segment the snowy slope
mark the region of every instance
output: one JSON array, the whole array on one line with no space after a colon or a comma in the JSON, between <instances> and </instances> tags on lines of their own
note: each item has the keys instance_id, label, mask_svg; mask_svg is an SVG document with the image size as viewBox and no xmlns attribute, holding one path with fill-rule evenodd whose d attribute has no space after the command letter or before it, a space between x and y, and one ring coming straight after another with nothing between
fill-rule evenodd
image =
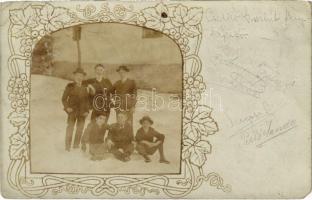
<instances>
[{"instance_id":1,"label":"snowy slope","mask_svg":"<svg viewBox=\"0 0 312 200\"><path fill-rule=\"evenodd\" d=\"M65 140L66 114L61 103L61 96L68 81L63 79L39 75L32 75L31 80L31 110L30 114L31 120L31 167L33 172L60 173L178 173L180 166L181 123L181 112L177 109L171 111L166 107L156 111L151 110L151 105L152 95L150 91L139 90L138 95L144 95L145 99L149 99L147 104L139 100L134 117L134 130L138 129L139 125L138 121L143 115L148 114L154 119L154 128L166 135L165 150L167 157L171 162L169 165L158 163L159 154L155 153L151 163L145 163L139 155L135 154L130 162L126 163L116 160L112 156L108 154L106 160L100 161L91 161L88 154L84 153L79 150L74 150L70 152L65 152L64 148ZM167 104L169 100L169 94L156 94L162 97ZM115 112L112 110L109 123L115 122ZM89 123L89 116L86 123ZM146 111L147 107L151 111Z\"/></svg>"}]
</instances>

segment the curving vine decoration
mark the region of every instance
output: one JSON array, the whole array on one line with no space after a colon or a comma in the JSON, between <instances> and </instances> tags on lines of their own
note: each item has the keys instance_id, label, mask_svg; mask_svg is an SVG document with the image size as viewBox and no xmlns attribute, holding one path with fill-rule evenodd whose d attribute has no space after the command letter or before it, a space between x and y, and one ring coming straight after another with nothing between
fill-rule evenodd
<instances>
[{"instance_id":1,"label":"curving vine decoration","mask_svg":"<svg viewBox=\"0 0 312 200\"><path fill-rule=\"evenodd\" d=\"M209 136L218 132L218 125L211 116L212 109L205 105L198 105L205 88L205 83L201 75L202 65L201 60L198 56L202 35L201 21L204 11L199 7L187 7L182 4L167 4L161 3L136 11L133 6L125 6L120 4L111 6L107 3L102 3L100 7L90 4L85 6L77 5L74 10L64 7L55 6L50 3L32 3L20 9L10 10L10 24L8 32L9 38L10 56L8 60L8 66L10 74L10 79L8 83L8 97L11 103L11 112L8 117L11 124L17 130L10 135L9 157L11 161L7 174L7 180L12 188L29 197L41 197L50 192L55 195L64 192L72 194L86 193L90 192L93 196L109 195L114 196L119 193L132 194L143 196L148 193L156 195L164 194L170 197L183 197L202 186L204 181L225 192L231 192L231 185L223 185L223 180L218 173L212 172L206 174L202 167L207 164L207 155L211 153L212 146L208 140ZM28 173L29 165L29 119L30 71L32 51L35 45L42 37L60 29L80 24L105 22L125 23L157 30L173 39L179 46L183 55L184 64L183 91L183 125L182 174L178 178L165 175L151 175L138 178L124 175L88 175L73 177L53 175L33 175Z\"/></svg>"}]
</instances>

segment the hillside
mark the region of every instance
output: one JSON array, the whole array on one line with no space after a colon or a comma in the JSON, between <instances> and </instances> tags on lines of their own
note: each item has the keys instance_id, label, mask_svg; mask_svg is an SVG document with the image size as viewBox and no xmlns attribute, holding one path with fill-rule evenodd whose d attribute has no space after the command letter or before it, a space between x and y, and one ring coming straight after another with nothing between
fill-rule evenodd
<instances>
[{"instance_id":1,"label":"hillside","mask_svg":"<svg viewBox=\"0 0 312 200\"><path fill-rule=\"evenodd\" d=\"M135 65L127 65L131 71L130 75L137 83L138 88L147 90L149 89L156 88L160 92L167 93L171 93L182 94L182 66L178 64L159 65L153 64L137 64ZM31 74L43 74L70 80L72 79L72 73L76 67L76 63L68 62L57 62L53 63L52 69L48 70L44 68L40 67L40 63L34 62L31 68ZM116 70L119 64L102 64L107 67L106 69L106 76L114 83L119 78L118 74ZM94 77L94 66L98 63L83 63L82 66L87 74L87 78Z\"/></svg>"}]
</instances>

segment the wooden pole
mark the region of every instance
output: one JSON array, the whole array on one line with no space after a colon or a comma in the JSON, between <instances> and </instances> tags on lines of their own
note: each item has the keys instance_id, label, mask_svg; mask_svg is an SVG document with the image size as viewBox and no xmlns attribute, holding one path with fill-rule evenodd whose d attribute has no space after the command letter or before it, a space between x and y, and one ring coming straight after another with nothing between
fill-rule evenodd
<instances>
[{"instance_id":1,"label":"wooden pole","mask_svg":"<svg viewBox=\"0 0 312 200\"><path fill-rule=\"evenodd\" d=\"M77 52L78 62L77 64L78 68L82 68L81 63L81 50L80 46L81 32L81 28L80 26L77 26L73 27L73 40L76 41L77 47Z\"/></svg>"},{"instance_id":2,"label":"wooden pole","mask_svg":"<svg viewBox=\"0 0 312 200\"><path fill-rule=\"evenodd\" d=\"M77 40L77 44L78 58L78 68L79 68L83 67L81 65L81 51L80 44L80 40Z\"/></svg>"}]
</instances>

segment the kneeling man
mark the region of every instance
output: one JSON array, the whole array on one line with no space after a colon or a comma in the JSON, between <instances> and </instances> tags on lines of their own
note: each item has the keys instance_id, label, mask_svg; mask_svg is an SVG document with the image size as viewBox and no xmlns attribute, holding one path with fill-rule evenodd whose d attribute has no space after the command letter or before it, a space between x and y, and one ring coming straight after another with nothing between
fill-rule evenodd
<instances>
[{"instance_id":1,"label":"kneeling man","mask_svg":"<svg viewBox=\"0 0 312 200\"><path fill-rule=\"evenodd\" d=\"M127 122L127 113L123 112L119 112L117 116L117 123L111 125L108 136L107 144L108 148L110 148L115 157L120 160L125 162L130 160L130 155L133 153L134 149L134 139L131 125Z\"/></svg>"},{"instance_id":2,"label":"kneeling man","mask_svg":"<svg viewBox=\"0 0 312 200\"><path fill-rule=\"evenodd\" d=\"M165 136L161 134L152 128L151 126L153 122L151 118L147 116L145 116L140 120L140 124L143 126L137 131L136 136L137 145L136 148L139 154L141 154L144 158L146 163L151 161L148 155L152 155L154 154L156 150L158 150L160 155L160 159L159 162L169 164L169 161L166 160L164 154L163 148L163 144Z\"/></svg>"},{"instance_id":3,"label":"kneeling man","mask_svg":"<svg viewBox=\"0 0 312 200\"><path fill-rule=\"evenodd\" d=\"M107 129L108 131L108 126L106 123L107 119L106 115L102 114L100 114L95 117L95 121L91 121L90 123L86 129L82 138L82 150L86 152L86 143L89 143L89 152L91 155L91 160L100 160L104 159L104 154L106 150L104 143L104 139Z\"/></svg>"}]
</instances>

